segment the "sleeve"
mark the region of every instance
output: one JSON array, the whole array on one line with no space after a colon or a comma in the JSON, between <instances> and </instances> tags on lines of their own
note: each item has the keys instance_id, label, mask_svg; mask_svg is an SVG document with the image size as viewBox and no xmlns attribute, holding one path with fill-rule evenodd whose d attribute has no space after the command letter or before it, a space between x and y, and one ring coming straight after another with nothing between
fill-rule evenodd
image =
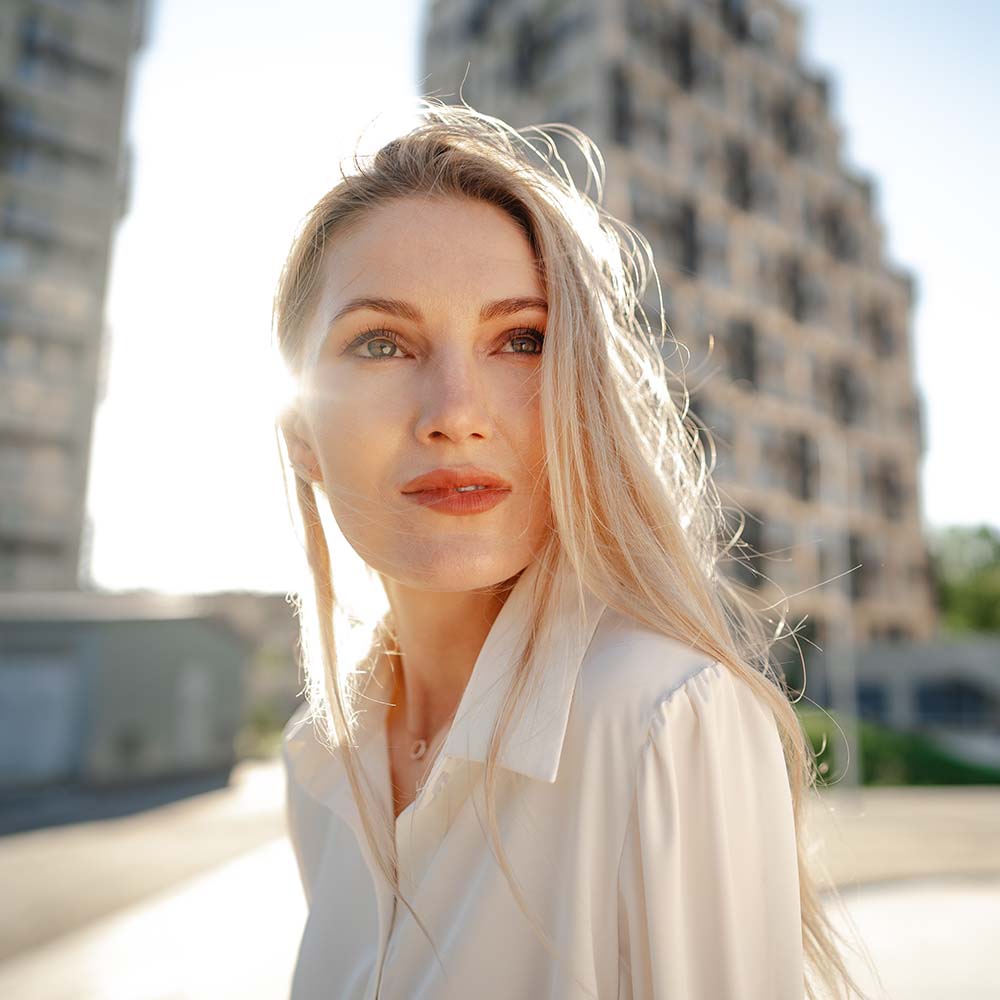
<instances>
[{"instance_id":1,"label":"sleeve","mask_svg":"<svg viewBox=\"0 0 1000 1000\"><path fill-rule=\"evenodd\" d=\"M618 905L622 989L618 996L659 1000L801 1000L804 994L801 918L796 843L790 790L780 739L773 715L746 683L721 664L715 662L687 680L658 706L637 764L634 793L619 870Z\"/></svg>"},{"instance_id":2,"label":"sleeve","mask_svg":"<svg viewBox=\"0 0 1000 1000\"><path fill-rule=\"evenodd\" d=\"M281 757L285 780L285 820L289 839L296 862L303 891L307 905L311 904L312 890L319 873L328 830L329 812L309 794L302 785L294 760L294 752L290 748L287 739L283 739Z\"/></svg>"}]
</instances>

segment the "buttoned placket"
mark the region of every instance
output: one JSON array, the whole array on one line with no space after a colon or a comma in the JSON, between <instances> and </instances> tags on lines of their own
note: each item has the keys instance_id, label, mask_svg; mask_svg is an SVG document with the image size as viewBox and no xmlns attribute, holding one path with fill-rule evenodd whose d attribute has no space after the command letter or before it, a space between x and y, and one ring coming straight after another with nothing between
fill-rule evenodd
<instances>
[{"instance_id":1,"label":"buttoned placket","mask_svg":"<svg viewBox=\"0 0 1000 1000\"><path fill-rule=\"evenodd\" d=\"M400 814L395 823L396 849L400 886L411 902L431 861L442 842L454 813L445 793L459 762L449 758L439 758L432 769L432 773L414 800ZM391 966L399 931L399 903L392 893L391 908L381 939L373 1000L380 1000L387 970Z\"/></svg>"}]
</instances>

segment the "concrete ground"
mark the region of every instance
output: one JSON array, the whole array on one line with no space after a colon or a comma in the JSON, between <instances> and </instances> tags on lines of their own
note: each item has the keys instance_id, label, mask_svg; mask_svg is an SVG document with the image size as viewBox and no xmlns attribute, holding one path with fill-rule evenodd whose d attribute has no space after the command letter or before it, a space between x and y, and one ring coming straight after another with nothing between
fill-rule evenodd
<instances>
[{"instance_id":1,"label":"concrete ground","mask_svg":"<svg viewBox=\"0 0 1000 1000\"><path fill-rule=\"evenodd\" d=\"M811 803L809 826L818 863L827 869L825 882L842 888L882 881L931 876L973 876L1000 875L1000 786L960 786L956 787L893 787L823 792L823 797Z\"/></svg>"},{"instance_id":2,"label":"concrete ground","mask_svg":"<svg viewBox=\"0 0 1000 1000\"><path fill-rule=\"evenodd\" d=\"M996 1000L1000 995L1000 954L996 948L1000 923L1000 878L934 877L862 886L841 892L843 907L833 910L835 925L855 943L855 950L846 952L852 974L873 1000ZM863 949L867 949L870 966L865 960Z\"/></svg>"},{"instance_id":3,"label":"concrete ground","mask_svg":"<svg viewBox=\"0 0 1000 1000\"><path fill-rule=\"evenodd\" d=\"M229 787L181 798L174 802L105 819L31 829L0 837L0 881L3 903L0 907L0 961L87 925L219 865L244 852L286 835L282 806L284 785L279 766L273 763L246 762L235 769ZM116 806L131 805L138 792L127 789L120 794L120 802L102 802L109 812L117 812ZM40 801L36 809L44 816L52 815L53 806ZM30 825L21 805L19 819ZM97 811L89 805L84 807L88 817Z\"/></svg>"},{"instance_id":4,"label":"concrete ground","mask_svg":"<svg viewBox=\"0 0 1000 1000\"><path fill-rule=\"evenodd\" d=\"M129 816L20 833L0 839L0 875L5 905L0 908L0 997L52 1000L191 1000L204 997L250 1000L286 997L305 911L291 850L283 834L283 781L277 764L241 764L231 787ZM872 999L909 1000L1000 997L1000 961L994 940L1000 921L1000 789L870 789L856 795L829 792L811 807L811 827L831 883L839 886L845 913L836 918L842 927L853 921L883 978L884 991L870 987Z\"/></svg>"}]
</instances>

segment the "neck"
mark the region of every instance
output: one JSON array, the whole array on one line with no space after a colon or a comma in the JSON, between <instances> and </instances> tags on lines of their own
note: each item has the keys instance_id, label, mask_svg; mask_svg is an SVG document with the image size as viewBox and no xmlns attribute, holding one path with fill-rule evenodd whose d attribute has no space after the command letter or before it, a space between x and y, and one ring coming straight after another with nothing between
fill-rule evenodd
<instances>
[{"instance_id":1,"label":"neck","mask_svg":"<svg viewBox=\"0 0 1000 1000\"><path fill-rule=\"evenodd\" d=\"M406 587L382 577L390 606L390 619L394 627L397 654L390 657L396 679L394 701L400 705L405 726L415 737L423 737L439 728L456 711L485 640L515 581L507 581L496 587L464 592L434 592Z\"/></svg>"}]
</instances>

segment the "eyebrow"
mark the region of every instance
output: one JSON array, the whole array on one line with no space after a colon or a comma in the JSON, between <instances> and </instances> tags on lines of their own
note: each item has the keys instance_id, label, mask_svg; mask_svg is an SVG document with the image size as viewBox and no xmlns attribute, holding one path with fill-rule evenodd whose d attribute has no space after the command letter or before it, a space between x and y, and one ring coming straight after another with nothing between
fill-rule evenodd
<instances>
[{"instance_id":1,"label":"eyebrow","mask_svg":"<svg viewBox=\"0 0 1000 1000\"><path fill-rule=\"evenodd\" d=\"M350 313L361 310L369 310L395 316L409 321L418 323L423 321L423 316L418 308L402 300L378 297L360 297L351 300L338 310L330 322L331 326ZM526 296L501 299L486 303L480 311L480 322L485 322L530 309L538 309L547 311L548 305L546 299L535 296Z\"/></svg>"}]
</instances>

